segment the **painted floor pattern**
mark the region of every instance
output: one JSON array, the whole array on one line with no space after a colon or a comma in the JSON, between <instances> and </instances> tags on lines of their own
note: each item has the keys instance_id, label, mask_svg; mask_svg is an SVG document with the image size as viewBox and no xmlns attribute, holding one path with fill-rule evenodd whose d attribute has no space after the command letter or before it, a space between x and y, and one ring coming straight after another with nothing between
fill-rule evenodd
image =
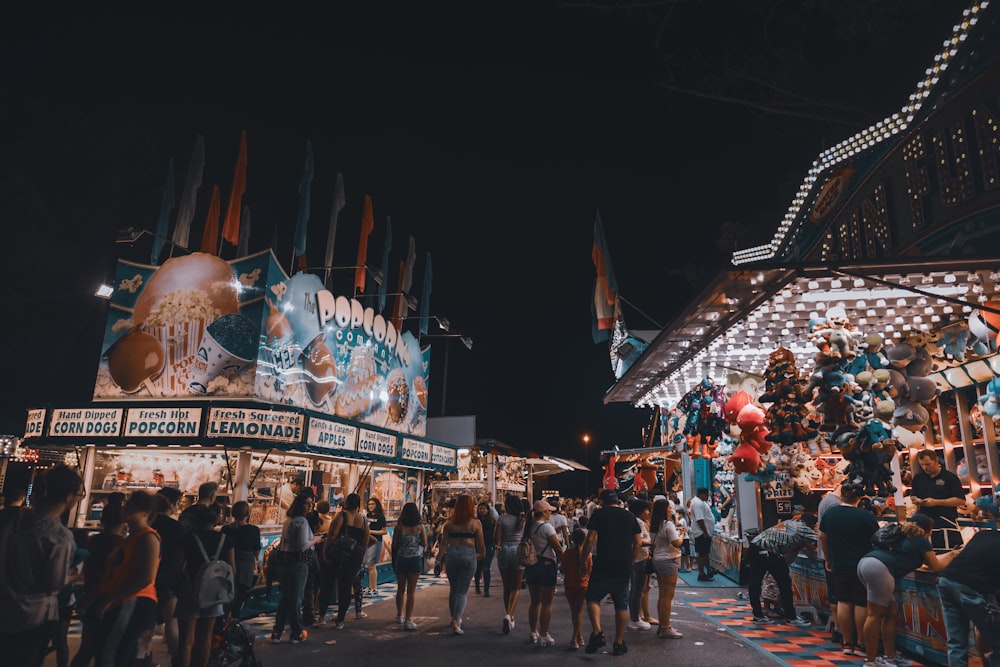
<instances>
[{"instance_id":1,"label":"painted floor pattern","mask_svg":"<svg viewBox=\"0 0 1000 667\"><path fill-rule=\"evenodd\" d=\"M753 622L751 608L745 599L719 597L715 599L687 598L684 603L756 648L767 653L791 667L859 667L865 658L843 655L841 645L832 641L831 634L823 625L799 627L777 622L758 624ZM911 656L904 655L916 667L931 667Z\"/></svg>"}]
</instances>

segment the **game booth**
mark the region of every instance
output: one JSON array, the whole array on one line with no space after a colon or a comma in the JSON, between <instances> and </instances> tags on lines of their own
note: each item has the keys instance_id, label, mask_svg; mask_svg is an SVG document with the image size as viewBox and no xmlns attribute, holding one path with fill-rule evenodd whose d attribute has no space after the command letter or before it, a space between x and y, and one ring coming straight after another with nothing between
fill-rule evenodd
<instances>
[{"instance_id":1,"label":"game booth","mask_svg":"<svg viewBox=\"0 0 1000 667\"><path fill-rule=\"evenodd\" d=\"M109 493L172 486L183 492L183 505L195 500L199 484L213 480L229 504L245 499L251 506L250 522L260 526L267 549L278 539L287 508L299 485L310 486L335 508L351 492L382 501L390 527L381 558L387 564L393 523L405 502L423 503L425 488L434 474L447 475L457 472L456 447L425 438L429 349L421 349L412 333L401 331L356 299L331 294L313 274L286 275L270 251L228 261L202 252L176 256L155 267L119 260L92 401L81 405L45 405L30 409L17 456L80 466L87 495L72 511L70 526L96 528L105 499ZM392 576L386 566L379 575Z\"/></svg>"},{"instance_id":2,"label":"game booth","mask_svg":"<svg viewBox=\"0 0 1000 667\"><path fill-rule=\"evenodd\" d=\"M750 529L766 528L801 511L815 511L820 499L848 477L865 485L865 505L883 522L902 520L916 511L907 494L918 450L935 448L945 467L960 476L967 494L959 525L966 540L977 530L997 530L997 486L1000 481L996 419L1000 419L1000 361L997 351L1000 314L1000 113L997 11L975 2L961 19L907 104L899 111L823 152L814 162L770 243L733 253L732 267L723 271L629 362L603 400L628 403L659 413L661 443L677 457L710 460L718 480L732 485L737 517L716 536L712 563L735 582L741 579L733 567ZM919 571L903 579L897 645L927 662L945 664L946 634L933 574ZM822 560L800 555L792 567L796 605L817 623L826 622L830 611ZM611 338L612 350L630 340L620 315Z\"/></svg>"}]
</instances>

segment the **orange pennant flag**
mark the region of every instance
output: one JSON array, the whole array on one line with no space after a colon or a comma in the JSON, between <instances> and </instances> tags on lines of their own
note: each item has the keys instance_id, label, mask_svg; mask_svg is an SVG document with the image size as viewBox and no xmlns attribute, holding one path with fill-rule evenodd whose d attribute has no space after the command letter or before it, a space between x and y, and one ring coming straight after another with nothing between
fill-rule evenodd
<instances>
[{"instance_id":1,"label":"orange pennant flag","mask_svg":"<svg viewBox=\"0 0 1000 667\"><path fill-rule=\"evenodd\" d=\"M374 220L371 196L367 195L365 197L360 238L356 266L355 287L358 292L364 292L366 283L366 273L368 237L374 228Z\"/></svg>"},{"instance_id":2,"label":"orange pennant flag","mask_svg":"<svg viewBox=\"0 0 1000 667\"><path fill-rule=\"evenodd\" d=\"M218 186L214 184L207 217L200 248L201 252L204 252L216 256L218 255L219 221L220 215L220 198Z\"/></svg>"},{"instance_id":3,"label":"orange pennant flag","mask_svg":"<svg viewBox=\"0 0 1000 667\"><path fill-rule=\"evenodd\" d=\"M235 246L239 244L240 216L242 208L241 203L246 187L247 150L246 141L246 134L243 130L241 137L239 151L234 173L232 188L222 232L222 238Z\"/></svg>"}]
</instances>

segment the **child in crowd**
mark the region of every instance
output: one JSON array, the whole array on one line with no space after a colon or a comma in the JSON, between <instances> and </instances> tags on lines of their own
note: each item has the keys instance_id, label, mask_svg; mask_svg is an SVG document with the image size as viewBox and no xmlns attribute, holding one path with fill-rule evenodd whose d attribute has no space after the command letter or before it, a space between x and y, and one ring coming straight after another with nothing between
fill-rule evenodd
<instances>
[{"instance_id":1,"label":"child in crowd","mask_svg":"<svg viewBox=\"0 0 1000 667\"><path fill-rule=\"evenodd\" d=\"M564 583L565 595L570 607L571 616L573 624L573 633L569 648L576 650L584 645L581 628L582 616L592 563L592 557L589 553L585 560L581 560L581 551L587 534L584 530L577 528L570 535L571 545L562 556L562 570L564 574Z\"/></svg>"}]
</instances>

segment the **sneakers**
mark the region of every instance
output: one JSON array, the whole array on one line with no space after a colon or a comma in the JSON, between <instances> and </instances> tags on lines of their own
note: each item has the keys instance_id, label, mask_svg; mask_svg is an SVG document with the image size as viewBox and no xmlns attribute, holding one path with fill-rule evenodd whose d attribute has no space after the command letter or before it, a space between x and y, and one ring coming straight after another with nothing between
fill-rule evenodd
<instances>
[{"instance_id":1,"label":"sneakers","mask_svg":"<svg viewBox=\"0 0 1000 667\"><path fill-rule=\"evenodd\" d=\"M296 636L291 637L289 641L292 644L298 644L306 640L308 636L307 630L303 629L300 634L296 638Z\"/></svg>"},{"instance_id":2,"label":"sneakers","mask_svg":"<svg viewBox=\"0 0 1000 667\"><path fill-rule=\"evenodd\" d=\"M884 664L878 660L872 661L866 660L862 663L862 667L884 667L885 662Z\"/></svg>"},{"instance_id":3,"label":"sneakers","mask_svg":"<svg viewBox=\"0 0 1000 667\"><path fill-rule=\"evenodd\" d=\"M458 635L464 635L464 630L462 629L461 622L457 621L452 621L451 625L453 634Z\"/></svg>"},{"instance_id":4,"label":"sneakers","mask_svg":"<svg viewBox=\"0 0 1000 667\"><path fill-rule=\"evenodd\" d=\"M334 628L337 630L341 630L345 629L345 622L341 621L335 624Z\"/></svg>"},{"instance_id":5,"label":"sneakers","mask_svg":"<svg viewBox=\"0 0 1000 667\"><path fill-rule=\"evenodd\" d=\"M508 618L510 618L509 623L510 630L513 631L515 628L516 623L512 616Z\"/></svg>"},{"instance_id":6,"label":"sneakers","mask_svg":"<svg viewBox=\"0 0 1000 667\"><path fill-rule=\"evenodd\" d=\"M650 630L652 626L647 622L640 619L636 621L629 621L628 625L628 629L635 630Z\"/></svg>"},{"instance_id":7,"label":"sneakers","mask_svg":"<svg viewBox=\"0 0 1000 667\"><path fill-rule=\"evenodd\" d=\"M791 625L796 626L802 627L811 625L810 621L801 617L796 617L792 619L786 619L785 622Z\"/></svg>"},{"instance_id":8,"label":"sneakers","mask_svg":"<svg viewBox=\"0 0 1000 667\"><path fill-rule=\"evenodd\" d=\"M281 642L281 634L279 633L272 633L270 641L273 644L280 644Z\"/></svg>"},{"instance_id":9,"label":"sneakers","mask_svg":"<svg viewBox=\"0 0 1000 667\"><path fill-rule=\"evenodd\" d=\"M625 654L629 651L627 645L623 640L620 644L616 642L613 645L612 655L616 656L620 656Z\"/></svg>"},{"instance_id":10,"label":"sneakers","mask_svg":"<svg viewBox=\"0 0 1000 667\"><path fill-rule=\"evenodd\" d=\"M709 576L702 575L698 575L697 580L700 581L706 581L704 582L714 581L713 575L707 575Z\"/></svg>"},{"instance_id":11,"label":"sneakers","mask_svg":"<svg viewBox=\"0 0 1000 667\"><path fill-rule=\"evenodd\" d=\"M843 655L865 658L867 657L867 654L863 647L857 646L850 646L844 645L842 649Z\"/></svg>"},{"instance_id":12,"label":"sneakers","mask_svg":"<svg viewBox=\"0 0 1000 667\"><path fill-rule=\"evenodd\" d=\"M322 628L326 626L327 622L325 616L321 616L314 621L312 625L313 628Z\"/></svg>"},{"instance_id":13,"label":"sneakers","mask_svg":"<svg viewBox=\"0 0 1000 667\"><path fill-rule=\"evenodd\" d=\"M592 654L605 645L606 641L604 634L603 633L591 633L589 640L585 648L585 653Z\"/></svg>"},{"instance_id":14,"label":"sneakers","mask_svg":"<svg viewBox=\"0 0 1000 667\"><path fill-rule=\"evenodd\" d=\"M683 638L683 634L680 632L669 626L667 627L661 627L657 632L657 637L660 638L679 639Z\"/></svg>"},{"instance_id":15,"label":"sneakers","mask_svg":"<svg viewBox=\"0 0 1000 667\"><path fill-rule=\"evenodd\" d=\"M876 661L880 667L912 667L913 662L897 654L897 656L890 658L886 656L880 656Z\"/></svg>"},{"instance_id":16,"label":"sneakers","mask_svg":"<svg viewBox=\"0 0 1000 667\"><path fill-rule=\"evenodd\" d=\"M532 644L537 644L539 639L539 633L534 631L530 633L529 637L528 642Z\"/></svg>"},{"instance_id":17,"label":"sneakers","mask_svg":"<svg viewBox=\"0 0 1000 667\"><path fill-rule=\"evenodd\" d=\"M508 615L504 615L502 623L502 630L503 634L509 634L512 628L511 617Z\"/></svg>"},{"instance_id":18,"label":"sneakers","mask_svg":"<svg viewBox=\"0 0 1000 667\"><path fill-rule=\"evenodd\" d=\"M765 616L758 616L754 615L752 619L753 622L757 624L766 624L770 623L770 619Z\"/></svg>"},{"instance_id":19,"label":"sneakers","mask_svg":"<svg viewBox=\"0 0 1000 667\"><path fill-rule=\"evenodd\" d=\"M405 621L405 619L404 615L400 614L397 617L397 624L398 624L402 625Z\"/></svg>"},{"instance_id":20,"label":"sneakers","mask_svg":"<svg viewBox=\"0 0 1000 667\"><path fill-rule=\"evenodd\" d=\"M543 636L538 639L537 644L540 647L550 647L555 645L555 641L551 634L547 633Z\"/></svg>"},{"instance_id":21,"label":"sneakers","mask_svg":"<svg viewBox=\"0 0 1000 667\"><path fill-rule=\"evenodd\" d=\"M414 631L418 629L417 624L411 620L406 620L403 624L403 630Z\"/></svg>"}]
</instances>

